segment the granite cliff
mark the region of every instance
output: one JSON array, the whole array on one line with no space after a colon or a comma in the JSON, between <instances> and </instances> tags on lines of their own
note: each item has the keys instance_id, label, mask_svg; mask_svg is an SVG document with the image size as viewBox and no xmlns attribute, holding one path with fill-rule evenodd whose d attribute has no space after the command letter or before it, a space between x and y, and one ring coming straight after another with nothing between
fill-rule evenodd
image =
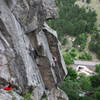
<instances>
[{"instance_id":1,"label":"granite cliff","mask_svg":"<svg viewBox=\"0 0 100 100\"><path fill-rule=\"evenodd\" d=\"M0 89L1 87L0 96L0 100L24 100L24 99L21 95L28 92L30 90L32 90L32 96L33 100L40 100L44 92L48 95L48 100L68 100L67 96L65 95L63 91L57 88L56 88L62 81L67 74L67 72L63 58L61 54L60 47L60 43L58 39L56 31L55 31L48 26L45 21L52 18L56 18L58 16L57 12L57 8L54 2L54 0L0 0ZM3 90L3 87L7 85L10 81L13 87L13 91L12 95L7 92ZM14 95L16 99L13 98ZM47 91L46 89L47 86Z\"/></svg>"}]
</instances>

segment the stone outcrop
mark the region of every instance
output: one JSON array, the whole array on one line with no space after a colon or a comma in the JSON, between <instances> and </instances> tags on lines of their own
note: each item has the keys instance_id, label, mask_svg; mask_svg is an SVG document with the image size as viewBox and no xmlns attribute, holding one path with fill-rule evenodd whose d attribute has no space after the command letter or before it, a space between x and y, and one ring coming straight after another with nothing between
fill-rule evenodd
<instances>
[{"instance_id":1,"label":"stone outcrop","mask_svg":"<svg viewBox=\"0 0 100 100\"><path fill-rule=\"evenodd\" d=\"M52 94L48 95L48 100L68 100L68 98L64 92L62 90L58 89L53 89L52 88L51 93Z\"/></svg>"},{"instance_id":2,"label":"stone outcrop","mask_svg":"<svg viewBox=\"0 0 100 100\"><path fill-rule=\"evenodd\" d=\"M45 88L47 88L49 92L58 85L59 85L64 78L67 74L66 67L65 69L65 64L60 51L60 43L57 37L57 36L56 32L49 27L45 22L46 19L52 18L56 18L58 14L57 13L57 8L54 2L54 0L0 0L0 87L1 89L10 82L11 83L13 87L17 87L19 94L23 94L29 91L30 89L33 90L33 95L35 99L36 100L40 100L45 90ZM2 99L5 100L13 100L12 96L8 95L5 91L3 91L1 92L0 93L0 100L2 97L2 93L4 92L5 97L7 95L9 99ZM15 100L23 100L19 98ZM14 91L17 92L16 88ZM67 97L66 99L63 100L67 100Z\"/></svg>"}]
</instances>

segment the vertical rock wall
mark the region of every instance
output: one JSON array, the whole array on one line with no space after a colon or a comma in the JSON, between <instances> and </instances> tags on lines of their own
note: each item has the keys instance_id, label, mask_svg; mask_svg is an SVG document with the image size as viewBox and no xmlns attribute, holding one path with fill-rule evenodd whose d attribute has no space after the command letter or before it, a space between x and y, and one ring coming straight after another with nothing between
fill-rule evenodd
<instances>
[{"instance_id":1,"label":"vertical rock wall","mask_svg":"<svg viewBox=\"0 0 100 100\"><path fill-rule=\"evenodd\" d=\"M60 51L59 40L58 42L57 34L55 34L55 31L50 31L53 29L51 29L45 24L44 23L46 19L51 18L56 18L57 16L57 9L53 0L0 0L0 82L0 88L3 88L7 83L11 82L12 85L18 88L20 93L24 93L28 91L31 86L34 90L35 98L35 100L40 100L41 96L42 96L46 86L50 92L53 88L55 88L58 84L62 83L61 82L67 74L67 73L63 59L61 54ZM55 56L57 60L55 62L54 56Z\"/></svg>"}]
</instances>

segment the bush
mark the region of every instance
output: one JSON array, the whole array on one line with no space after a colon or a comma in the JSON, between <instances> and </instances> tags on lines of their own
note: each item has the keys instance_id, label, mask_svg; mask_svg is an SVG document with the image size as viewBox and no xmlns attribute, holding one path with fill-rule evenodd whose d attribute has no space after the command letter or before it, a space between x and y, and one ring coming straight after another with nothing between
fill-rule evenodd
<instances>
[{"instance_id":1,"label":"bush","mask_svg":"<svg viewBox=\"0 0 100 100\"><path fill-rule=\"evenodd\" d=\"M68 77L69 75L72 80L77 78L77 74L78 75L76 71L71 67L69 68L68 69Z\"/></svg>"},{"instance_id":2,"label":"bush","mask_svg":"<svg viewBox=\"0 0 100 100\"><path fill-rule=\"evenodd\" d=\"M90 78L87 77L83 75L81 75L78 81L79 81L80 85L80 86L82 89L83 90L87 91L91 90L92 85L91 84Z\"/></svg>"},{"instance_id":3,"label":"bush","mask_svg":"<svg viewBox=\"0 0 100 100\"><path fill-rule=\"evenodd\" d=\"M100 59L100 33L99 32L95 33L92 37L91 42L89 44L89 48L93 53L94 51L99 59Z\"/></svg>"},{"instance_id":4,"label":"bush","mask_svg":"<svg viewBox=\"0 0 100 100\"><path fill-rule=\"evenodd\" d=\"M62 45L65 45L68 41L65 37L62 43Z\"/></svg>"},{"instance_id":5,"label":"bush","mask_svg":"<svg viewBox=\"0 0 100 100\"><path fill-rule=\"evenodd\" d=\"M79 57L79 59L86 60L92 60L92 56L88 53L87 52L83 52Z\"/></svg>"},{"instance_id":6,"label":"bush","mask_svg":"<svg viewBox=\"0 0 100 100\"><path fill-rule=\"evenodd\" d=\"M99 73L100 75L100 64L95 66L96 67L95 71Z\"/></svg>"},{"instance_id":7,"label":"bush","mask_svg":"<svg viewBox=\"0 0 100 100\"><path fill-rule=\"evenodd\" d=\"M87 3L90 3L92 1L90 0L86 0Z\"/></svg>"},{"instance_id":8,"label":"bush","mask_svg":"<svg viewBox=\"0 0 100 100\"><path fill-rule=\"evenodd\" d=\"M87 36L88 38L87 33L82 33L84 34L79 34L81 35L77 36L73 44L74 47L79 48L80 51L81 51L85 48L87 40ZM81 47L79 47L79 46L80 46Z\"/></svg>"},{"instance_id":9,"label":"bush","mask_svg":"<svg viewBox=\"0 0 100 100\"><path fill-rule=\"evenodd\" d=\"M73 64L74 62L73 58L72 57L68 52L65 56L64 54L64 59L65 63L69 65L69 64Z\"/></svg>"},{"instance_id":10,"label":"bush","mask_svg":"<svg viewBox=\"0 0 100 100\"><path fill-rule=\"evenodd\" d=\"M83 97L82 97L78 100L95 100L91 97L85 96Z\"/></svg>"},{"instance_id":11,"label":"bush","mask_svg":"<svg viewBox=\"0 0 100 100\"><path fill-rule=\"evenodd\" d=\"M25 99L26 100L34 100L32 99L31 98L31 93L28 92L23 95L23 96Z\"/></svg>"},{"instance_id":12,"label":"bush","mask_svg":"<svg viewBox=\"0 0 100 100\"><path fill-rule=\"evenodd\" d=\"M93 97L97 100L99 100L100 98L100 86L94 89L94 93Z\"/></svg>"},{"instance_id":13,"label":"bush","mask_svg":"<svg viewBox=\"0 0 100 100\"><path fill-rule=\"evenodd\" d=\"M100 86L100 74L92 76L90 78L92 84L92 88L93 86L95 88Z\"/></svg>"},{"instance_id":14,"label":"bush","mask_svg":"<svg viewBox=\"0 0 100 100\"><path fill-rule=\"evenodd\" d=\"M75 49L72 49L70 52L70 54L73 58L77 56L77 51L76 53Z\"/></svg>"},{"instance_id":15,"label":"bush","mask_svg":"<svg viewBox=\"0 0 100 100\"><path fill-rule=\"evenodd\" d=\"M93 96L96 100L100 100L100 91L96 91Z\"/></svg>"}]
</instances>

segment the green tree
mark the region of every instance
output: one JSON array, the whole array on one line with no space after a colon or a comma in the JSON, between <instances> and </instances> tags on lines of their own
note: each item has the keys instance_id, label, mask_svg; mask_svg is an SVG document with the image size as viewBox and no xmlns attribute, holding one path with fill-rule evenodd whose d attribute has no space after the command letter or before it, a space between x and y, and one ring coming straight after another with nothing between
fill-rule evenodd
<instances>
[{"instance_id":1,"label":"green tree","mask_svg":"<svg viewBox=\"0 0 100 100\"><path fill-rule=\"evenodd\" d=\"M79 57L79 59L88 60L92 60L92 58L91 54L87 53L88 52L83 52Z\"/></svg>"},{"instance_id":2,"label":"green tree","mask_svg":"<svg viewBox=\"0 0 100 100\"><path fill-rule=\"evenodd\" d=\"M90 0L86 0L87 3L90 3L92 1Z\"/></svg>"},{"instance_id":3,"label":"green tree","mask_svg":"<svg viewBox=\"0 0 100 100\"><path fill-rule=\"evenodd\" d=\"M76 71L71 67L69 67L68 70L68 77L69 75L72 80L77 78L78 75Z\"/></svg>"},{"instance_id":4,"label":"green tree","mask_svg":"<svg viewBox=\"0 0 100 100\"><path fill-rule=\"evenodd\" d=\"M87 91L91 90L92 85L90 80L91 79L83 75L81 75L78 81L79 81L80 85L80 86L82 89L83 90Z\"/></svg>"},{"instance_id":5,"label":"green tree","mask_svg":"<svg viewBox=\"0 0 100 100\"><path fill-rule=\"evenodd\" d=\"M89 48L91 51L96 53L98 58L100 59L100 33L98 32L96 33L94 33L91 39L91 41L89 45Z\"/></svg>"},{"instance_id":6,"label":"green tree","mask_svg":"<svg viewBox=\"0 0 100 100\"><path fill-rule=\"evenodd\" d=\"M69 65L69 64L73 64L74 62L74 61L71 55L69 54L71 53L66 53L68 54L64 55L64 59L65 63Z\"/></svg>"},{"instance_id":7,"label":"green tree","mask_svg":"<svg viewBox=\"0 0 100 100\"><path fill-rule=\"evenodd\" d=\"M74 47L79 48L79 50L83 50L84 49L86 45L88 35L87 37L87 33L82 33L84 34L79 34L81 35L77 36L73 44Z\"/></svg>"},{"instance_id":8,"label":"green tree","mask_svg":"<svg viewBox=\"0 0 100 100\"><path fill-rule=\"evenodd\" d=\"M100 85L100 74L92 76L90 78L92 85L93 88L99 87Z\"/></svg>"},{"instance_id":9,"label":"green tree","mask_svg":"<svg viewBox=\"0 0 100 100\"><path fill-rule=\"evenodd\" d=\"M77 56L77 53L75 49L72 49L70 52L70 54L73 58Z\"/></svg>"},{"instance_id":10,"label":"green tree","mask_svg":"<svg viewBox=\"0 0 100 100\"><path fill-rule=\"evenodd\" d=\"M59 9L59 18L52 20L48 20L47 22L52 28L56 30L60 39L61 39L61 36L67 35L67 34L76 36L83 33L88 32L86 33L91 33L94 28L95 23L97 19L96 18L97 15L96 14L94 10L93 12L90 8L88 11L84 8L81 8L77 5L75 5L76 0L56 0L56 3Z\"/></svg>"},{"instance_id":11,"label":"green tree","mask_svg":"<svg viewBox=\"0 0 100 100\"><path fill-rule=\"evenodd\" d=\"M97 64L95 67L97 68L94 70L100 74L100 64Z\"/></svg>"},{"instance_id":12,"label":"green tree","mask_svg":"<svg viewBox=\"0 0 100 100\"><path fill-rule=\"evenodd\" d=\"M68 95L69 99L70 100L79 100L80 96L79 98L79 93L81 93L80 90L80 86L78 82L76 81L71 80L69 75L62 83L60 86L61 89Z\"/></svg>"}]
</instances>

